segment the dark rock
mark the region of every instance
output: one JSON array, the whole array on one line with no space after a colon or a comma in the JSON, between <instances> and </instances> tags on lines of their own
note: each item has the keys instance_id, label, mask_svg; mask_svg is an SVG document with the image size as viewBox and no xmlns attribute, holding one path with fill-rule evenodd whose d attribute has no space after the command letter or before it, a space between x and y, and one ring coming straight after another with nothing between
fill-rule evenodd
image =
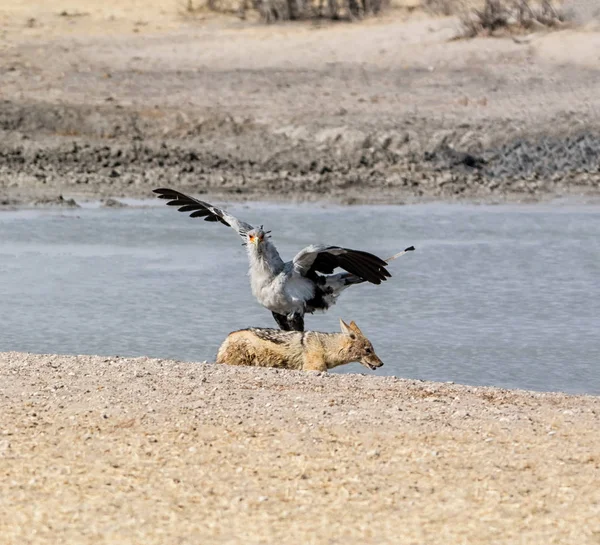
<instances>
[{"instance_id":1,"label":"dark rock","mask_svg":"<svg viewBox=\"0 0 600 545\"><path fill-rule=\"evenodd\" d=\"M61 195L54 197L46 197L35 200L32 204L35 206L46 207L55 207L53 206L68 208L80 208L80 206L73 198L66 199Z\"/></svg>"},{"instance_id":2,"label":"dark rock","mask_svg":"<svg viewBox=\"0 0 600 545\"><path fill-rule=\"evenodd\" d=\"M128 205L124 203L113 198L107 198L102 201L102 205L103 207L112 208L123 208L128 206Z\"/></svg>"}]
</instances>

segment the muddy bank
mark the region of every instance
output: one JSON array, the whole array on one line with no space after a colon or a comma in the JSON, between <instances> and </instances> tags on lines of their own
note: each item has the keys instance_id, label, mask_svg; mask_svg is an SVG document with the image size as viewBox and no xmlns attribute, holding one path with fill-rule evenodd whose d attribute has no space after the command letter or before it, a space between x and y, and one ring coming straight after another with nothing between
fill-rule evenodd
<instances>
[{"instance_id":1,"label":"muddy bank","mask_svg":"<svg viewBox=\"0 0 600 545\"><path fill-rule=\"evenodd\" d=\"M517 43L510 38L456 40L456 19L396 15L355 25L260 25L232 20L198 23L166 9L160 2L132 4L124 12L118 2L80 4L85 16L66 18L37 5L16 10L13 3L0 1L0 49L0 98L0 200L11 204L58 198L151 197L151 188L170 184L187 191L240 199L321 199L345 202L408 202L426 200L536 201L564 195L600 196L600 99L597 62L600 32L579 30L534 34ZM566 63L564 43L575 53ZM62 13L62 4L53 1L52 6Z\"/></svg>"},{"instance_id":2,"label":"muddy bank","mask_svg":"<svg viewBox=\"0 0 600 545\"><path fill-rule=\"evenodd\" d=\"M411 381L389 377L321 374L232 367L139 358L43 356L4 352L0 357L0 457L4 473L0 485L0 529L6 543L95 543L106 541L128 543L283 543L292 535L301 543L397 543L400 534L404 543L596 543L600 530L599 435L600 401L597 397L538 393Z\"/></svg>"},{"instance_id":3,"label":"muddy bank","mask_svg":"<svg viewBox=\"0 0 600 545\"><path fill-rule=\"evenodd\" d=\"M273 128L254 119L201 113L157 110L149 114L126 108L61 106L41 103L24 105L5 101L0 106L0 189L4 204L27 203L64 195L82 199L113 197L150 197L152 188L167 185L186 191L244 199L333 200L348 203L373 202L410 202L427 199L503 201L510 200L525 201L549 199L559 195L598 195L600 191L600 133L593 127L571 128L568 115L543 132L524 134L506 121L455 124L442 123L415 116L405 119L402 128L361 130L343 126L324 128L293 127Z\"/></svg>"}]
</instances>

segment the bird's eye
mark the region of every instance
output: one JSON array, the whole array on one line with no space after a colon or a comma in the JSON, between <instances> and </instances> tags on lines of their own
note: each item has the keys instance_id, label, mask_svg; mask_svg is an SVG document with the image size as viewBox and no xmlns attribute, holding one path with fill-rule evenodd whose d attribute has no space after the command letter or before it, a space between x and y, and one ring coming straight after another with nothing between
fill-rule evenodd
<instances>
[{"instance_id":1,"label":"bird's eye","mask_svg":"<svg viewBox=\"0 0 600 545\"><path fill-rule=\"evenodd\" d=\"M255 237L256 236L250 235L249 236L249 241L252 242L254 241Z\"/></svg>"}]
</instances>

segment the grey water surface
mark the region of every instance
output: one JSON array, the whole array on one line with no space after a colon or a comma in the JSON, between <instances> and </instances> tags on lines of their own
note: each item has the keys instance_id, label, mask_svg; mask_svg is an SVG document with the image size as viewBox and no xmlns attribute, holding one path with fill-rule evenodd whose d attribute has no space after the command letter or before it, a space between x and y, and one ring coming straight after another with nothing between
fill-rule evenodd
<instances>
[{"instance_id":1,"label":"grey water surface","mask_svg":"<svg viewBox=\"0 0 600 545\"><path fill-rule=\"evenodd\" d=\"M354 363L338 370L481 385L600 394L600 207L589 205L486 206L431 204L404 206L361 206L281 205L253 203L228 205L228 209L249 223L266 225L285 260L309 243L321 242L371 251L385 258L414 243L417 250L398 259L389 267L394 277L380 286L364 285L350 287L328 313L306 317L307 329L338 331L338 319L355 320L372 341L385 366L374 373ZM144 208L17 211L0 213L0 351L163 357L194 361L213 360L218 346L230 331L251 326L275 326L270 313L258 305L250 293L245 252L236 234L225 226L192 219L163 205Z\"/></svg>"}]
</instances>

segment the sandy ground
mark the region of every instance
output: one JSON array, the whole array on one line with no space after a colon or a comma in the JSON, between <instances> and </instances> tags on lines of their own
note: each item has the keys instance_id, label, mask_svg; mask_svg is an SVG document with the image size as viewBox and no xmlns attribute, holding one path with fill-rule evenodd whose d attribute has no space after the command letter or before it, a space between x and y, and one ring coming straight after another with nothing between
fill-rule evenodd
<instances>
[{"instance_id":1,"label":"sandy ground","mask_svg":"<svg viewBox=\"0 0 600 545\"><path fill-rule=\"evenodd\" d=\"M0 532L2 543L19 544L65 543L158 544L172 543L441 544L460 543L599 544L600 536L600 398L469 387L372 376L319 374L155 360L83 356L76 357L1 353L0 358Z\"/></svg>"},{"instance_id":2,"label":"sandy ground","mask_svg":"<svg viewBox=\"0 0 600 545\"><path fill-rule=\"evenodd\" d=\"M457 20L396 11L386 17L357 24L265 25L202 13L193 17L185 14L184 1L51 0L23 2L0 0L0 201L6 205L52 199L61 194L79 199L123 196L150 197L152 187L169 184L189 191L243 199L329 199L345 202L408 202L425 199L520 200L540 200L565 195L591 197L600 195L599 72L600 33L591 26L517 37L451 40L457 33Z\"/></svg>"}]
</instances>

